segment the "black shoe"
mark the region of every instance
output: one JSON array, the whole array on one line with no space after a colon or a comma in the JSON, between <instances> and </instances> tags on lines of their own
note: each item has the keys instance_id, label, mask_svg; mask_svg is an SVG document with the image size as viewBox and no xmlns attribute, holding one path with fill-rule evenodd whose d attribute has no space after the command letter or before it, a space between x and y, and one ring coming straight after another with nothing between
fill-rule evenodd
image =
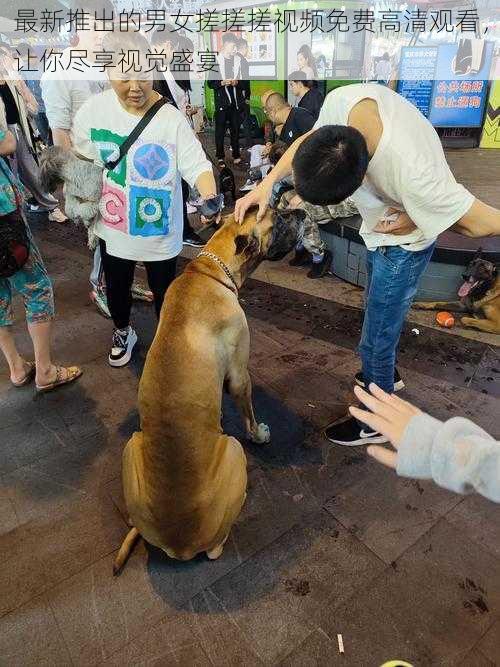
<instances>
[{"instance_id":1,"label":"black shoe","mask_svg":"<svg viewBox=\"0 0 500 667\"><path fill-rule=\"evenodd\" d=\"M311 254L304 248L296 249L294 257L289 261L289 265L297 267L306 265L311 263L312 259Z\"/></svg>"},{"instance_id":2,"label":"black shoe","mask_svg":"<svg viewBox=\"0 0 500 667\"><path fill-rule=\"evenodd\" d=\"M129 326L125 331L115 330L113 334L112 347L108 359L110 365L114 367L121 367L127 365L131 358L133 349L137 341L137 333Z\"/></svg>"},{"instance_id":3,"label":"black shoe","mask_svg":"<svg viewBox=\"0 0 500 667\"><path fill-rule=\"evenodd\" d=\"M367 426L358 421L353 417L349 417L347 420L335 423L325 430L325 434L329 441L335 444L346 446L353 446L375 444L382 444L388 442L388 439L380 433L372 430Z\"/></svg>"},{"instance_id":4,"label":"black shoe","mask_svg":"<svg viewBox=\"0 0 500 667\"><path fill-rule=\"evenodd\" d=\"M191 230L183 239L183 245L195 247L199 247L200 248L205 246L205 243L197 233Z\"/></svg>"},{"instance_id":5,"label":"black shoe","mask_svg":"<svg viewBox=\"0 0 500 667\"><path fill-rule=\"evenodd\" d=\"M333 254L330 250L326 249L324 253L323 259L318 263L313 262L312 267L308 273L307 276L312 279L316 279L321 278L325 275L330 271L333 258Z\"/></svg>"},{"instance_id":6,"label":"black shoe","mask_svg":"<svg viewBox=\"0 0 500 667\"><path fill-rule=\"evenodd\" d=\"M396 392L400 391L405 388L405 384L400 375L397 368L395 368L394 375L394 387L393 391ZM362 372L358 372L355 376L355 380L356 384L366 389L364 379Z\"/></svg>"}]
</instances>

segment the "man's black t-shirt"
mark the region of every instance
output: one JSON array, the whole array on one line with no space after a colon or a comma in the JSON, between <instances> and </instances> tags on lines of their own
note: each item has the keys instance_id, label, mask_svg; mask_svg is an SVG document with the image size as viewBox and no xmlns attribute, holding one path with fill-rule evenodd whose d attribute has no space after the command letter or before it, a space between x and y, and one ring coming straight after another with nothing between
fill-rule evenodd
<instances>
[{"instance_id":1,"label":"man's black t-shirt","mask_svg":"<svg viewBox=\"0 0 500 667\"><path fill-rule=\"evenodd\" d=\"M299 137L312 129L315 122L315 118L308 110L298 107L292 108L286 121L281 131L280 138L283 141L289 146Z\"/></svg>"},{"instance_id":2,"label":"man's black t-shirt","mask_svg":"<svg viewBox=\"0 0 500 667\"><path fill-rule=\"evenodd\" d=\"M318 89L313 87L301 98L298 104L298 107L308 110L313 116L316 121L319 115L324 99L323 95Z\"/></svg>"},{"instance_id":3,"label":"man's black t-shirt","mask_svg":"<svg viewBox=\"0 0 500 667\"><path fill-rule=\"evenodd\" d=\"M12 93L7 83L3 83L5 84L0 84L0 96L3 101L5 107L6 119L8 125L20 124L20 117L16 102Z\"/></svg>"}]
</instances>

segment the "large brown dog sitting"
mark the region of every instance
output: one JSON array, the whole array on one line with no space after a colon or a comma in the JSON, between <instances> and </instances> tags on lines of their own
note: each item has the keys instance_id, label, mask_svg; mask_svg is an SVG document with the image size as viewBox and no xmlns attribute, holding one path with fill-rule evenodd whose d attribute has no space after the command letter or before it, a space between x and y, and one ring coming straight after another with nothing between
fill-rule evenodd
<instances>
[{"instance_id":1,"label":"large brown dog sitting","mask_svg":"<svg viewBox=\"0 0 500 667\"><path fill-rule=\"evenodd\" d=\"M247 367L249 352L249 332L245 315L238 301L238 288L262 259L279 259L294 247L303 213L298 211L276 213L269 211L257 225L255 212L250 212L241 226L231 217L213 237L201 253L172 284L167 293L156 335L148 354L139 389L140 432L135 433L125 447L123 458L123 483L125 499L132 528L125 539L114 564L115 575L122 568L137 538L141 536L173 558L187 561L204 551L211 560L220 557L224 544L245 500L247 483L246 456L238 440L223 433L221 426L221 407L223 388L227 387L243 415L249 439L265 444L270 438L268 426L256 422L251 401L251 382Z\"/></svg>"},{"instance_id":2,"label":"large brown dog sitting","mask_svg":"<svg viewBox=\"0 0 500 667\"><path fill-rule=\"evenodd\" d=\"M417 302L412 305L417 309L450 311L449 312L469 314L474 317L462 317L460 321L464 326L477 329L486 332L500 334L500 280L496 266L491 262L481 258L481 250L479 249L463 275L464 282L458 291L459 301L451 302Z\"/></svg>"}]
</instances>

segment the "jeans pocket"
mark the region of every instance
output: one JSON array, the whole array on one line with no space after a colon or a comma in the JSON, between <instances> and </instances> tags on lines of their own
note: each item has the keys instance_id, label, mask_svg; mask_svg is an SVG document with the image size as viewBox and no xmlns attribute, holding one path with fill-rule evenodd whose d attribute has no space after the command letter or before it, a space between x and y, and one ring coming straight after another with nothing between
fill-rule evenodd
<instances>
[{"instance_id":1,"label":"jeans pocket","mask_svg":"<svg viewBox=\"0 0 500 667\"><path fill-rule=\"evenodd\" d=\"M379 257L386 266L396 272L398 271L408 252L403 250L398 246L383 246L377 248L376 252Z\"/></svg>"}]
</instances>

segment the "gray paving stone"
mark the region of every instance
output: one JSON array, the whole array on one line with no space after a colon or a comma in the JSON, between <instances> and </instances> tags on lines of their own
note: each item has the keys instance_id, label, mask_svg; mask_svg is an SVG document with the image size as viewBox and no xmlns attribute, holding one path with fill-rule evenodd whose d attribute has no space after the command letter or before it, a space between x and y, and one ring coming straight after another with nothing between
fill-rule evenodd
<instances>
[{"instance_id":1,"label":"gray paving stone","mask_svg":"<svg viewBox=\"0 0 500 667\"><path fill-rule=\"evenodd\" d=\"M198 667L203 667L210 663L202 647L190 631L186 613L178 612L165 618L112 655L100 663L109 667L162 667L166 665L174 665Z\"/></svg>"},{"instance_id":2,"label":"gray paving stone","mask_svg":"<svg viewBox=\"0 0 500 667\"><path fill-rule=\"evenodd\" d=\"M383 566L379 560L324 511L306 517L303 525L295 527L247 562L210 588L229 617L241 630L246 640L264 661L272 664L283 658L316 628L318 619L325 615L331 615L338 606L380 573Z\"/></svg>"},{"instance_id":3,"label":"gray paving stone","mask_svg":"<svg viewBox=\"0 0 500 667\"><path fill-rule=\"evenodd\" d=\"M393 470L388 469L368 458L356 463L356 470L359 474L358 481L337 492L324 506L330 513L387 563L394 561L436 523L440 518L461 501L461 497L441 489L431 482L411 480L397 477Z\"/></svg>"},{"instance_id":4,"label":"gray paving stone","mask_svg":"<svg viewBox=\"0 0 500 667\"><path fill-rule=\"evenodd\" d=\"M498 619L489 629L477 644L476 648L496 666L500 665L500 622Z\"/></svg>"},{"instance_id":5,"label":"gray paving stone","mask_svg":"<svg viewBox=\"0 0 500 667\"><path fill-rule=\"evenodd\" d=\"M15 611L0 618L0 652L2 664L11 667L66 667L71 664L70 657L45 596L35 597L35 598Z\"/></svg>"},{"instance_id":6,"label":"gray paving stone","mask_svg":"<svg viewBox=\"0 0 500 667\"><path fill-rule=\"evenodd\" d=\"M257 648L251 638L247 636L242 628L232 620L212 591L207 590L195 597L189 604L186 619L193 634L203 648L211 664L228 666L241 665L252 667L264 664L256 652Z\"/></svg>"},{"instance_id":7,"label":"gray paving stone","mask_svg":"<svg viewBox=\"0 0 500 667\"><path fill-rule=\"evenodd\" d=\"M339 654L338 641L336 637L330 638L322 629L317 629L310 634L300 646L299 646L280 663L280 667L328 667L331 665L341 665L350 664L348 659L345 654Z\"/></svg>"},{"instance_id":8,"label":"gray paving stone","mask_svg":"<svg viewBox=\"0 0 500 667\"><path fill-rule=\"evenodd\" d=\"M118 548L124 533L124 523L107 495L100 498L88 498L65 507L60 504L52 504L45 515L39 515L19 525L13 530L0 536L0 552L5 555L4 565L0 570L0 615L18 607L36 595L48 590L55 585L86 567L91 563Z\"/></svg>"},{"instance_id":9,"label":"gray paving stone","mask_svg":"<svg viewBox=\"0 0 500 667\"><path fill-rule=\"evenodd\" d=\"M463 531L468 537L479 544L485 549L500 558L500 514L498 510L498 505L478 495L471 495L466 498L447 514L446 519L458 529Z\"/></svg>"},{"instance_id":10,"label":"gray paving stone","mask_svg":"<svg viewBox=\"0 0 500 667\"><path fill-rule=\"evenodd\" d=\"M358 592L333 614L322 619L321 626L330 637L342 632L346 646L346 658L354 665L377 665L396 657L418 665L455 665L461 663L498 616L500 605L500 562L442 519L438 525L425 535L381 576L364 590Z\"/></svg>"}]
</instances>

